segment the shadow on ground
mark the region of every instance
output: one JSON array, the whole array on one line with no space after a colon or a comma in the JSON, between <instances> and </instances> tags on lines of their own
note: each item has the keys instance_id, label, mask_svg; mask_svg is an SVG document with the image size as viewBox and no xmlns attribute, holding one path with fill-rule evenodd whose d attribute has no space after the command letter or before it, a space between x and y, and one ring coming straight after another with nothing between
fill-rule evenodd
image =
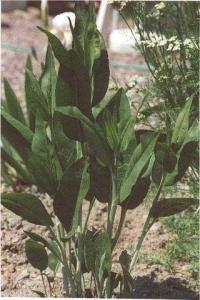
<instances>
[{"instance_id":1,"label":"shadow on ground","mask_svg":"<svg viewBox=\"0 0 200 300\"><path fill-rule=\"evenodd\" d=\"M137 277L135 280L135 291L131 298L139 298L144 299L148 298L165 299L186 299L195 300L199 299L199 297L198 293L187 287L186 286L187 282L185 280L181 280L177 278L171 277L170 277L165 280L161 282L156 282L153 277L143 276L141 277Z\"/></svg>"}]
</instances>

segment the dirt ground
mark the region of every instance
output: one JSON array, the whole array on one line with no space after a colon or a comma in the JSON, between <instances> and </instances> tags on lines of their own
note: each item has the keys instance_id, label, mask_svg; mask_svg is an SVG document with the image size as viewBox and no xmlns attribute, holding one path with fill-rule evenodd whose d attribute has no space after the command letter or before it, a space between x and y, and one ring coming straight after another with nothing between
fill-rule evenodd
<instances>
[{"instance_id":1,"label":"dirt ground","mask_svg":"<svg viewBox=\"0 0 200 300\"><path fill-rule=\"evenodd\" d=\"M45 236L47 233L44 228L40 227L35 230L36 226L29 224L2 207L1 210L1 284L2 296L14 296L21 297L36 296L30 289L38 289L43 290L39 273L28 264L24 252L24 241L26 237L24 230L33 230ZM11 44L15 44L22 48L31 47L42 50L46 40L43 34L39 32L35 27L40 24L38 9L30 9L26 12L16 11L2 15L2 77L7 77L16 91L18 96L23 99L24 71L24 66L27 56L27 52L15 52L7 47ZM186 271L185 265L177 264L177 268L174 272L169 272L159 265L149 265L144 263L140 260L136 270L136 275L135 298L182 299L198 299L198 291L191 287L191 274ZM145 207L142 206L135 210L128 212L122 233L116 248L116 252L113 257L113 261L117 269L118 254L136 241L147 213ZM152 251L156 250L162 252L170 235L162 225L159 223L152 227L144 243L143 249ZM135 78L139 74L135 71L122 68L111 68L112 76L119 85L125 85L129 83L131 78ZM102 228L105 222L106 210L105 205L97 204L94 212L91 217L90 224L96 228ZM127 63L139 63L143 61L138 53L125 57L115 54L109 53L111 59ZM42 199L49 205L51 201L45 194ZM39 70L39 63L35 62L34 67L35 71ZM60 274L58 274L58 291L61 281ZM1 188L5 191L5 186ZM31 191L36 193L35 189Z\"/></svg>"},{"instance_id":2,"label":"dirt ground","mask_svg":"<svg viewBox=\"0 0 200 300\"><path fill-rule=\"evenodd\" d=\"M34 296L33 289L43 290L42 284L39 272L33 268L27 261L25 256L24 245L26 236L23 230L32 231L44 236L49 237L45 228L28 223L4 208L1 208L1 263L2 281L1 286L2 292L2 296ZM135 298L182 299L197 299L198 295L196 291L190 286L191 275L181 263L177 264L177 269L171 273L159 265L150 265L143 263L141 259L135 271L136 280L135 285ZM141 206L133 211L128 211L125 223L113 257L114 270L119 270L118 258L122 250L126 249L133 245L136 241L146 217L147 211L144 206ZM170 235L159 222L152 227L147 236L143 246L143 251L163 251L167 240L170 239ZM93 212L90 219L90 227L100 229L104 228L105 224L107 209L106 205L96 202ZM46 195L40 195L40 198L51 213L51 199ZM57 282L58 292L57 296L62 296L61 289L61 275L59 272ZM83 211L86 213L89 204L85 201ZM27 188L28 192L35 193L35 188ZM119 211L117 211L116 220L119 220ZM8 187L2 189L8 191Z\"/></svg>"}]
</instances>

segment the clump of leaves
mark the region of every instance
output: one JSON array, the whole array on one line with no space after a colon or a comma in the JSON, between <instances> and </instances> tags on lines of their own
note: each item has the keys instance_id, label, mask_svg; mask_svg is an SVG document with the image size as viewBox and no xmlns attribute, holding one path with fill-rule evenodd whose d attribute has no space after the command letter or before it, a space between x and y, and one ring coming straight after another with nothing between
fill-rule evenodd
<instances>
[{"instance_id":1,"label":"clump of leaves","mask_svg":"<svg viewBox=\"0 0 200 300\"><path fill-rule=\"evenodd\" d=\"M196 123L190 124L189 119L192 100L188 101L181 111L175 123L169 122L169 127L161 132L135 130L135 117L131 112L128 98L122 88L113 94L108 91L109 75L109 62L103 39L96 27L94 6L90 2L89 11L84 10L81 3L76 2L76 28L71 27L73 38L73 47L68 51L55 36L46 30L39 28L48 38L49 44L41 77L37 79L30 68L26 68L26 87L28 120L20 114L15 115L7 103L8 99L4 102L2 113L2 136L8 146L15 150L17 158L11 157L16 161L29 173L31 182L37 185L39 189L51 196L53 215L49 214L39 198L27 193L6 193L2 195L2 204L9 209L26 220L38 226L46 226L51 238L47 239L33 232L27 232L26 253L29 262L40 271L44 283L44 274L49 267L55 277L58 269L62 269L64 295L70 297L113 297L118 287L118 297L127 297L133 294L133 279L131 274L137 261L142 243L149 229L159 218L180 212L190 206L199 203L195 198L160 198L161 192L166 185L172 185L181 179L190 164L190 158L187 154L197 142ZM158 187L142 232L132 256L123 250L119 260L123 271L120 276L112 271L112 254L118 240L128 209L134 209L142 203L153 180ZM107 224L106 230L88 230L88 221L95 201L108 203ZM82 219L82 208L84 200L89 201L88 215L84 223ZM116 233L113 228L117 206L121 207L121 214ZM91 277L89 286L86 285L85 275L89 273ZM51 279L47 276L50 287L50 297L52 292ZM54 63L55 57L59 65L57 71ZM36 291L41 297L43 292Z\"/></svg>"}]
</instances>

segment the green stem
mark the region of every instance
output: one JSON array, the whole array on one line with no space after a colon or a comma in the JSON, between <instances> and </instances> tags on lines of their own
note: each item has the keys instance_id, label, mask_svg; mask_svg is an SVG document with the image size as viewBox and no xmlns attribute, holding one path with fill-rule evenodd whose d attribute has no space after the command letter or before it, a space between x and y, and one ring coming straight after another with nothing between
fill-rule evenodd
<instances>
[{"instance_id":1,"label":"green stem","mask_svg":"<svg viewBox=\"0 0 200 300\"><path fill-rule=\"evenodd\" d=\"M110 169L112 182L112 194L111 201L109 207L108 215L107 230L108 235L110 240L110 244L112 245L112 234L115 217L116 212L117 208L118 201L119 201L118 197L117 188L117 155L115 158L115 162L113 168ZM106 288L107 298L110 298L111 288L110 290L111 282L111 273L110 271L106 284Z\"/></svg>"},{"instance_id":2,"label":"green stem","mask_svg":"<svg viewBox=\"0 0 200 300\"><path fill-rule=\"evenodd\" d=\"M40 271L40 272L42 279L44 290L46 298L47 296L48 298L48 296L45 283L44 281L44 277L42 271Z\"/></svg>"},{"instance_id":3,"label":"green stem","mask_svg":"<svg viewBox=\"0 0 200 300\"><path fill-rule=\"evenodd\" d=\"M83 247L82 238L82 208L81 206L79 213L79 218L78 235L78 247L77 264L77 273L76 271L77 284L78 296L81 296L82 292L81 285L82 287L82 258L83 254L82 251Z\"/></svg>"},{"instance_id":4,"label":"green stem","mask_svg":"<svg viewBox=\"0 0 200 300\"><path fill-rule=\"evenodd\" d=\"M85 235L87 228L88 221L93 207L95 200L95 199L94 197L90 203L88 212L85 222L83 232L83 237Z\"/></svg>"},{"instance_id":5,"label":"green stem","mask_svg":"<svg viewBox=\"0 0 200 300\"><path fill-rule=\"evenodd\" d=\"M66 254L65 248L64 248L59 240L53 230L49 227L49 229L60 249L62 255L63 265L63 281L64 289L65 287L67 293L69 292L68 289L68 278L71 287L72 297L75 297L76 295L76 291L74 283L70 269L68 265Z\"/></svg>"},{"instance_id":6,"label":"green stem","mask_svg":"<svg viewBox=\"0 0 200 300\"><path fill-rule=\"evenodd\" d=\"M166 176L163 176L160 183L158 190L154 199L152 203L152 205L146 220L143 227L141 234L138 240L138 242L135 249L134 254L131 261L129 269L130 273L133 271L138 259L139 253L144 240L148 231L155 221L156 220L152 217L151 212L152 208L154 205L158 200L164 183L165 177Z\"/></svg>"},{"instance_id":7,"label":"green stem","mask_svg":"<svg viewBox=\"0 0 200 300\"><path fill-rule=\"evenodd\" d=\"M52 296L52 287L48 277L44 272L44 274L47 280L49 289L50 297Z\"/></svg>"},{"instance_id":8,"label":"green stem","mask_svg":"<svg viewBox=\"0 0 200 300\"><path fill-rule=\"evenodd\" d=\"M112 244L112 251L113 251L116 245L122 230L122 229L126 215L127 209L123 207L121 211L121 214L119 223L118 228L116 232L115 237Z\"/></svg>"},{"instance_id":9,"label":"green stem","mask_svg":"<svg viewBox=\"0 0 200 300\"><path fill-rule=\"evenodd\" d=\"M108 218L107 231L111 241L112 239L112 232L114 221L116 211L117 207L118 200L117 195L116 178L116 169L115 166L112 170L111 168L112 187L112 196L111 200L110 207L108 214Z\"/></svg>"}]
</instances>

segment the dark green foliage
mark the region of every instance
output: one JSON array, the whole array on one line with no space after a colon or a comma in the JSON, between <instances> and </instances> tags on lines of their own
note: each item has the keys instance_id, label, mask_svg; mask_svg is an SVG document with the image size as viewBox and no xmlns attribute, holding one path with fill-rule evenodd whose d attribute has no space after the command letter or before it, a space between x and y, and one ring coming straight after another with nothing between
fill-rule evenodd
<instances>
[{"instance_id":1,"label":"dark green foliage","mask_svg":"<svg viewBox=\"0 0 200 300\"><path fill-rule=\"evenodd\" d=\"M81 203L78 202L83 201L89 189L89 182L87 178L87 169L88 167L86 163L82 158L68 167L65 171L61 180L60 185L55 197L53 205L55 213L65 228L68 233L72 228L72 221L75 216L75 212L78 207ZM81 184L83 179L85 185Z\"/></svg>"},{"instance_id":2,"label":"dark green foliage","mask_svg":"<svg viewBox=\"0 0 200 300\"><path fill-rule=\"evenodd\" d=\"M140 205L143 201L147 194L148 193L151 182L149 178L139 178L134 186L133 186L130 194L121 204L122 207L126 207L128 209L133 209Z\"/></svg>"},{"instance_id":3,"label":"dark green foliage","mask_svg":"<svg viewBox=\"0 0 200 300\"><path fill-rule=\"evenodd\" d=\"M109 239L107 233L101 232L94 232L88 231L85 236L84 249L85 264L88 271L92 271L97 274L96 275L99 280L100 281L105 271L110 273L111 265L111 247Z\"/></svg>"},{"instance_id":4,"label":"dark green foliage","mask_svg":"<svg viewBox=\"0 0 200 300\"><path fill-rule=\"evenodd\" d=\"M193 205L195 205L197 206L199 202L198 199L190 198L162 198L161 200L154 204L151 210L151 216L155 218L171 216L171 215L179 213Z\"/></svg>"},{"instance_id":5,"label":"dark green foliage","mask_svg":"<svg viewBox=\"0 0 200 300\"><path fill-rule=\"evenodd\" d=\"M91 160L90 169L90 188L89 195L87 195L91 197L93 196L99 201L104 203L104 201L108 203L111 196L111 188L112 190L111 181L111 176L108 168L102 166L94 159Z\"/></svg>"},{"instance_id":6,"label":"dark green foliage","mask_svg":"<svg viewBox=\"0 0 200 300\"><path fill-rule=\"evenodd\" d=\"M38 269L42 272L43 271L47 268L48 264L48 258L47 253L44 247L44 246L37 242L30 239L26 241L25 246L26 255L28 260L31 264L33 267Z\"/></svg>"},{"instance_id":7,"label":"dark green foliage","mask_svg":"<svg viewBox=\"0 0 200 300\"><path fill-rule=\"evenodd\" d=\"M25 120L24 115L22 111L21 107L15 94L12 88L6 78L5 80L4 78L5 99L6 98L7 111L16 119L22 123L25 124Z\"/></svg>"},{"instance_id":8,"label":"dark green foliage","mask_svg":"<svg viewBox=\"0 0 200 300\"><path fill-rule=\"evenodd\" d=\"M7 208L23 218L28 221L35 224L46 226L52 226L53 224L50 216L43 205L41 201L36 197L30 194L22 193L3 193L2 196L2 204Z\"/></svg>"},{"instance_id":9,"label":"dark green foliage","mask_svg":"<svg viewBox=\"0 0 200 300\"><path fill-rule=\"evenodd\" d=\"M24 160L26 162L30 153L31 141L33 134L27 127L15 119L10 115L4 111L2 111L1 124L2 135L13 147L17 152Z\"/></svg>"},{"instance_id":10,"label":"dark green foliage","mask_svg":"<svg viewBox=\"0 0 200 300\"><path fill-rule=\"evenodd\" d=\"M51 240L47 240L45 239L41 236L33 232L29 232L25 231L26 235L31 239L35 241L43 244L44 246L45 247L49 249L56 259L57 259L62 262L61 254L59 249L57 245L56 243L55 245L55 242Z\"/></svg>"}]
</instances>

